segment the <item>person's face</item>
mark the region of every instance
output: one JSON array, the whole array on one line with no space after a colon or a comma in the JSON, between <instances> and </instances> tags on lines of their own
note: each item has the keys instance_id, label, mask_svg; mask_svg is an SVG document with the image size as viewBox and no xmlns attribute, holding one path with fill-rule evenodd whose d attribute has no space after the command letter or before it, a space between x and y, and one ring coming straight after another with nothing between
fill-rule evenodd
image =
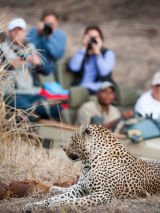
<instances>
[{"instance_id":1,"label":"person's face","mask_svg":"<svg viewBox=\"0 0 160 213\"><path fill-rule=\"evenodd\" d=\"M58 21L56 17L52 15L47 15L49 16L45 16L43 20L43 23L45 24L49 23L50 25L51 23L52 29L56 29L58 25Z\"/></svg>"},{"instance_id":2,"label":"person's face","mask_svg":"<svg viewBox=\"0 0 160 213\"><path fill-rule=\"evenodd\" d=\"M112 104L115 99L115 92L112 88L108 88L97 92L97 96L100 104L103 105L107 105Z\"/></svg>"},{"instance_id":3,"label":"person's face","mask_svg":"<svg viewBox=\"0 0 160 213\"><path fill-rule=\"evenodd\" d=\"M160 101L160 84L152 86L152 95L156 100Z\"/></svg>"},{"instance_id":4,"label":"person's face","mask_svg":"<svg viewBox=\"0 0 160 213\"><path fill-rule=\"evenodd\" d=\"M98 31L96 30L89 30L86 35L90 38L92 37L96 37L94 38L97 39L100 40L98 39L102 40L100 35Z\"/></svg>"},{"instance_id":5,"label":"person's face","mask_svg":"<svg viewBox=\"0 0 160 213\"><path fill-rule=\"evenodd\" d=\"M14 28L13 30L9 31L9 36L12 42L13 41L15 43L24 43L26 34L26 30L19 27Z\"/></svg>"}]
</instances>

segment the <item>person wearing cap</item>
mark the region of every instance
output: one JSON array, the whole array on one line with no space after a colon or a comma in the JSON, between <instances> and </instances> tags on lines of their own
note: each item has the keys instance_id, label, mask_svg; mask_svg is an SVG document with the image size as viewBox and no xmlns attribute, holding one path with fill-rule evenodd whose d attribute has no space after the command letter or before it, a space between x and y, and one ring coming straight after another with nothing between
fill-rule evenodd
<instances>
[{"instance_id":1,"label":"person wearing cap","mask_svg":"<svg viewBox=\"0 0 160 213\"><path fill-rule=\"evenodd\" d=\"M67 39L66 36L65 32L58 28L59 21L59 17L57 13L55 11L51 10L44 10L42 14L40 21L35 27L33 26L29 31L27 36L27 40L35 45L35 46L40 53L43 57L44 60L41 69L39 69L39 73L43 74L44 75L48 75L52 77L53 78L57 69L56 65L57 61L63 57L65 52Z\"/></svg>"},{"instance_id":2,"label":"person wearing cap","mask_svg":"<svg viewBox=\"0 0 160 213\"><path fill-rule=\"evenodd\" d=\"M151 89L143 94L137 101L135 105L135 112L139 115L145 117L150 117L157 120L158 119L160 119L160 71L157 71L153 76L151 84Z\"/></svg>"},{"instance_id":3,"label":"person wearing cap","mask_svg":"<svg viewBox=\"0 0 160 213\"><path fill-rule=\"evenodd\" d=\"M1 54L3 55L3 61L1 61L6 63L6 69L15 71L10 74L15 74L16 78L16 85L17 89L28 90L29 93L29 90L34 90L33 86L33 82L32 73L29 71L34 67L41 65L41 61L40 57L36 54L36 50L34 46L26 41L25 37L26 37L27 26L26 22L23 18L17 17L13 18L8 24L7 28L8 32L6 40L2 43L0 45Z\"/></svg>"},{"instance_id":4,"label":"person wearing cap","mask_svg":"<svg viewBox=\"0 0 160 213\"><path fill-rule=\"evenodd\" d=\"M18 17L13 18L8 24L7 31L8 29L8 35L6 41L0 44L0 52L3 59L1 61L2 65L4 65L6 72L8 71L12 77L16 87L11 91L5 91L6 95L10 94L9 95L10 99L9 104L14 107L25 110L31 109L30 110L36 109L34 111L36 115L40 118L54 118L58 119L59 116L57 106L52 106L47 108L47 103L44 97L40 96L39 93L41 88L35 86L33 81L32 72L36 72L36 67L41 65L41 59L38 54L33 44L27 42L26 37L27 25L25 19ZM15 96L12 95L15 94Z\"/></svg>"},{"instance_id":5,"label":"person wearing cap","mask_svg":"<svg viewBox=\"0 0 160 213\"><path fill-rule=\"evenodd\" d=\"M115 87L113 83L107 81L102 83L101 84L96 94L97 99L92 101L87 102L82 105L78 111L76 123L78 125L84 125L92 123L97 123L102 124L106 127L110 129L113 129L122 117L126 119L130 117L134 114L130 111L127 111L122 114L120 112L114 105L112 105L116 98Z\"/></svg>"}]
</instances>

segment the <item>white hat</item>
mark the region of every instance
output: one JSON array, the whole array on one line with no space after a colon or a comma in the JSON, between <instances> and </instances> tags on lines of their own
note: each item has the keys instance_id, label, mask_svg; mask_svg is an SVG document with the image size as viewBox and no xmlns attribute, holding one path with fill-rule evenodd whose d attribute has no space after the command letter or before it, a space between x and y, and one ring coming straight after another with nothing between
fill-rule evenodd
<instances>
[{"instance_id":1,"label":"white hat","mask_svg":"<svg viewBox=\"0 0 160 213\"><path fill-rule=\"evenodd\" d=\"M160 83L160 71L159 71L155 73L152 79L152 81L151 85L154 86L155 85L159 85Z\"/></svg>"},{"instance_id":2,"label":"white hat","mask_svg":"<svg viewBox=\"0 0 160 213\"><path fill-rule=\"evenodd\" d=\"M27 27L27 25L24 19L22 18L17 17L13 19L8 23L8 28L7 26L8 31L10 31L16 28L17 27L24 29L28 28Z\"/></svg>"},{"instance_id":3,"label":"white hat","mask_svg":"<svg viewBox=\"0 0 160 213\"><path fill-rule=\"evenodd\" d=\"M109 82L110 81L106 81L102 83L101 82L101 86L100 84L99 90L103 90L111 87L114 88L115 88L113 83Z\"/></svg>"}]
</instances>

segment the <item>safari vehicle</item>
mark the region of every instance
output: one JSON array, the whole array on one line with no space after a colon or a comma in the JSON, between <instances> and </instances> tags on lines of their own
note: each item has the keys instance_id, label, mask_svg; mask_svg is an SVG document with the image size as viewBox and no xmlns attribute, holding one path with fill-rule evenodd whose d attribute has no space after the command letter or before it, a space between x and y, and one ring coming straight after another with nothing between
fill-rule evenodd
<instances>
[{"instance_id":1,"label":"safari vehicle","mask_svg":"<svg viewBox=\"0 0 160 213\"><path fill-rule=\"evenodd\" d=\"M83 88L79 87L71 87L70 89L69 98L67 102L69 108L63 111L61 117L62 119L60 123L52 121L42 120L39 122L43 125L39 129L39 134L45 137L49 137L53 139L54 143L54 147L59 147L63 145L69 139L72 134L78 127L74 126L74 123L77 111L82 104L87 101L96 97L90 96L87 90ZM135 155L139 157L150 159L160 159L160 137L145 140L135 143L128 138L127 135L123 135L118 133L115 133L119 139L130 152ZM116 103L120 110L122 111L126 109L130 109L134 107L135 102L139 95L136 89L128 86L129 87L120 86L117 95L117 99ZM63 86L63 87L68 89L70 83L74 77L71 73L68 73L65 69L61 67L58 74L58 80Z\"/></svg>"},{"instance_id":2,"label":"safari vehicle","mask_svg":"<svg viewBox=\"0 0 160 213\"><path fill-rule=\"evenodd\" d=\"M116 136L123 144L129 151L129 152L138 157L148 159L160 159L160 137L150 139L146 140L143 140L137 143L135 143L129 139L128 139L126 135L115 133ZM39 129L39 133L42 137L47 138L49 135L49 138L53 139L53 148L57 148L55 149L62 147L70 138L73 133L78 127L63 123L56 122L52 121L41 120L40 124L42 124L42 125Z\"/></svg>"}]
</instances>

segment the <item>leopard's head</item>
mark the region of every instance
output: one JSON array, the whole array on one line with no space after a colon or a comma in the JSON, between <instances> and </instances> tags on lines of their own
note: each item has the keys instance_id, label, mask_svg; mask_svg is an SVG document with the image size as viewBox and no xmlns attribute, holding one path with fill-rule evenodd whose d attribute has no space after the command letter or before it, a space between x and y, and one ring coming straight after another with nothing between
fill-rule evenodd
<instances>
[{"instance_id":1,"label":"leopard's head","mask_svg":"<svg viewBox=\"0 0 160 213\"><path fill-rule=\"evenodd\" d=\"M69 158L73 160L84 160L88 158L95 153L97 149L105 147L113 146L115 141L116 143L117 141L117 140L113 135L111 132L101 125L93 124L92 124L85 126L81 126L79 129L74 132L72 136L70 141L68 142L64 148L64 150Z\"/></svg>"}]
</instances>

